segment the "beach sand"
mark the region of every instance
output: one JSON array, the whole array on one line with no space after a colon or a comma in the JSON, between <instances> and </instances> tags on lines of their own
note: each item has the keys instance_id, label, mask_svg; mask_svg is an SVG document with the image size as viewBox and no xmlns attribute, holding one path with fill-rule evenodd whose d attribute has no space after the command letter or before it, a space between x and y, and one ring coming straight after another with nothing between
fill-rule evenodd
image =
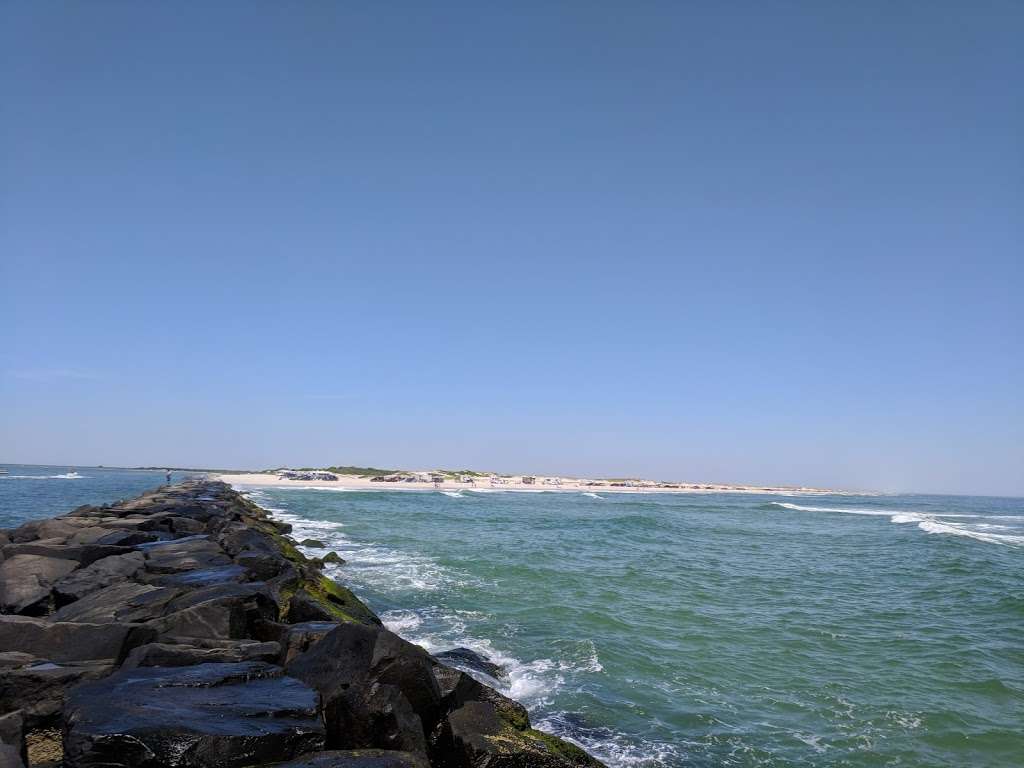
<instances>
[{"instance_id":1,"label":"beach sand","mask_svg":"<svg viewBox=\"0 0 1024 768\"><path fill-rule=\"evenodd\" d=\"M404 490L483 491L552 492L562 491L604 493L721 493L725 492L763 494L768 493L791 495L834 494L832 490L811 488L742 486L722 484L670 484L677 487L667 487L657 484L648 484L631 487L590 484L596 482L608 482L576 478L537 477L535 483L524 483L521 476L501 478L502 482L493 484L488 478L476 478L474 483L459 482L452 478L447 478L439 484L427 481L399 482L372 482L370 478L352 475L339 475L337 481L314 480L294 480L267 473L218 474L217 479L235 486L253 486L291 488L315 488L357 490L398 491Z\"/></svg>"}]
</instances>

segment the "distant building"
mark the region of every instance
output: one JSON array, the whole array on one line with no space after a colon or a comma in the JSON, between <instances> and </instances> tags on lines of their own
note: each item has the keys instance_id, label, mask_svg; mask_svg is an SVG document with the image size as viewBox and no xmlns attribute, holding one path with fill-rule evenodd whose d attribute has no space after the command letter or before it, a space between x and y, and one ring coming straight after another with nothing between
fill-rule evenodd
<instances>
[{"instance_id":1,"label":"distant building","mask_svg":"<svg viewBox=\"0 0 1024 768\"><path fill-rule=\"evenodd\" d=\"M522 484L527 485L532 485L536 483L536 478L533 476L522 476Z\"/></svg>"},{"instance_id":2,"label":"distant building","mask_svg":"<svg viewBox=\"0 0 1024 768\"><path fill-rule=\"evenodd\" d=\"M338 476L330 472L322 471L304 471L284 470L278 473L278 477L284 479L307 481L338 481Z\"/></svg>"}]
</instances>

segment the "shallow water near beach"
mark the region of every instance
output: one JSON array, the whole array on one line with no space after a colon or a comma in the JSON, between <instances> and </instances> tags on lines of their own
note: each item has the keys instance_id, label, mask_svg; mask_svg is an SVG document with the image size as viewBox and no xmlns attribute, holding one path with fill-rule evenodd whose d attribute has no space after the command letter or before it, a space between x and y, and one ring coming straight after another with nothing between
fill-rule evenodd
<instances>
[{"instance_id":1,"label":"shallow water near beach","mask_svg":"<svg viewBox=\"0 0 1024 768\"><path fill-rule=\"evenodd\" d=\"M1024 499L921 496L806 496L537 493L461 491L457 493L249 488L249 497L293 525L296 538L320 539L327 548L304 547L311 556L333 549L349 562L328 571L352 587L397 633L436 652L462 645L487 654L508 672L497 685L526 704L536 725L577 742L612 766L1019 766L1024 743ZM137 476L125 474L123 492L111 476L90 492L90 470L80 469L81 479L0 480L0 526L138 493ZM62 506L49 490L45 505L27 503L48 482L76 495Z\"/></svg>"}]
</instances>

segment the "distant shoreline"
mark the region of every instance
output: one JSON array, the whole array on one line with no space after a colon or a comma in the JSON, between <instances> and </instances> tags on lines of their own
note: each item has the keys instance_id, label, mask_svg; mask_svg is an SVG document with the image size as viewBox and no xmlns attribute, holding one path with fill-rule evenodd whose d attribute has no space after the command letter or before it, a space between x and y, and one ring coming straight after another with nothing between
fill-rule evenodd
<instances>
[{"instance_id":1,"label":"distant shoreline","mask_svg":"<svg viewBox=\"0 0 1024 768\"><path fill-rule=\"evenodd\" d=\"M612 484L612 481L575 478L533 476L533 482L525 481L523 476L501 477L474 477L472 482L446 477L438 482L430 480L404 480L392 482L376 481L364 476L329 473L335 476L337 480L317 479L291 479L268 473L225 473L215 478L232 485L286 488L309 488L334 490L387 491L419 491L426 490L484 492L514 491L519 492L636 493L687 493L691 494L732 493L789 495L863 495L844 491L805 487L759 486L747 486L720 484L660 483L649 481L631 481Z\"/></svg>"}]
</instances>

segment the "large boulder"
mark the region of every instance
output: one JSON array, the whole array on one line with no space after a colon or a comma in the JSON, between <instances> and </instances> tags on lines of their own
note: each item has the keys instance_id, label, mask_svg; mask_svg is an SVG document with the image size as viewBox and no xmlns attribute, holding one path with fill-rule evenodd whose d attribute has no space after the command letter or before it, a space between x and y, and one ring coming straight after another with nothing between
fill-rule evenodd
<instances>
[{"instance_id":1,"label":"large boulder","mask_svg":"<svg viewBox=\"0 0 1024 768\"><path fill-rule=\"evenodd\" d=\"M0 768L25 768L28 762L27 752L24 737L22 712L12 712L0 717Z\"/></svg>"},{"instance_id":2,"label":"large boulder","mask_svg":"<svg viewBox=\"0 0 1024 768\"><path fill-rule=\"evenodd\" d=\"M33 554L15 554L6 557L0 565L0 612L44 614L51 609L51 591L54 584L69 574L78 567L78 563L70 559L49 557Z\"/></svg>"},{"instance_id":3,"label":"large boulder","mask_svg":"<svg viewBox=\"0 0 1024 768\"><path fill-rule=\"evenodd\" d=\"M152 630L138 624L98 624L48 621L35 618L19 616L0 616L0 652L9 651L29 652L40 658L44 658L54 662L70 662L94 660L120 660L134 646L148 642L156 637Z\"/></svg>"},{"instance_id":4,"label":"large boulder","mask_svg":"<svg viewBox=\"0 0 1024 768\"><path fill-rule=\"evenodd\" d=\"M277 604L261 583L240 584L236 583L225 583L186 592L167 603L167 614L148 623L161 634L189 637L236 639L254 637L256 623L277 621L278 615Z\"/></svg>"},{"instance_id":5,"label":"large boulder","mask_svg":"<svg viewBox=\"0 0 1024 768\"><path fill-rule=\"evenodd\" d=\"M107 557L99 560L84 568L80 568L55 584L53 591L57 605L63 605L75 601L91 593L133 577L142 570L145 560L141 552L129 552L124 554Z\"/></svg>"},{"instance_id":6,"label":"large boulder","mask_svg":"<svg viewBox=\"0 0 1024 768\"><path fill-rule=\"evenodd\" d=\"M53 721L62 709L67 691L81 682L105 677L114 670L113 661L75 662L58 664L43 660L35 660L25 666L0 669L0 712L21 711L28 727L38 727Z\"/></svg>"},{"instance_id":7,"label":"large boulder","mask_svg":"<svg viewBox=\"0 0 1024 768\"><path fill-rule=\"evenodd\" d=\"M239 768L285 761L324 747L324 727L318 711L318 694L303 682L284 675L279 667L253 662L233 664L202 664L188 667L123 669L103 680L79 686L71 692L65 707L65 768Z\"/></svg>"},{"instance_id":8,"label":"large boulder","mask_svg":"<svg viewBox=\"0 0 1024 768\"><path fill-rule=\"evenodd\" d=\"M168 603L181 594L181 590L162 588L152 585L126 581L101 589L59 609L50 617L56 621L67 621L97 623L122 622L131 622L140 623L163 615L167 610Z\"/></svg>"},{"instance_id":9,"label":"large boulder","mask_svg":"<svg viewBox=\"0 0 1024 768\"><path fill-rule=\"evenodd\" d=\"M491 703L472 700L450 714L443 725L443 733L435 747L435 759L449 768L604 768L602 764L578 747L548 734L530 729L520 729L506 720Z\"/></svg>"},{"instance_id":10,"label":"large boulder","mask_svg":"<svg viewBox=\"0 0 1024 768\"><path fill-rule=\"evenodd\" d=\"M423 649L409 643L381 627L342 623L287 666L288 672L316 688L323 695L329 747L343 749L370 748L393 749L421 753L425 751L426 738L441 714L441 695L432 671L432 659Z\"/></svg>"}]
</instances>

